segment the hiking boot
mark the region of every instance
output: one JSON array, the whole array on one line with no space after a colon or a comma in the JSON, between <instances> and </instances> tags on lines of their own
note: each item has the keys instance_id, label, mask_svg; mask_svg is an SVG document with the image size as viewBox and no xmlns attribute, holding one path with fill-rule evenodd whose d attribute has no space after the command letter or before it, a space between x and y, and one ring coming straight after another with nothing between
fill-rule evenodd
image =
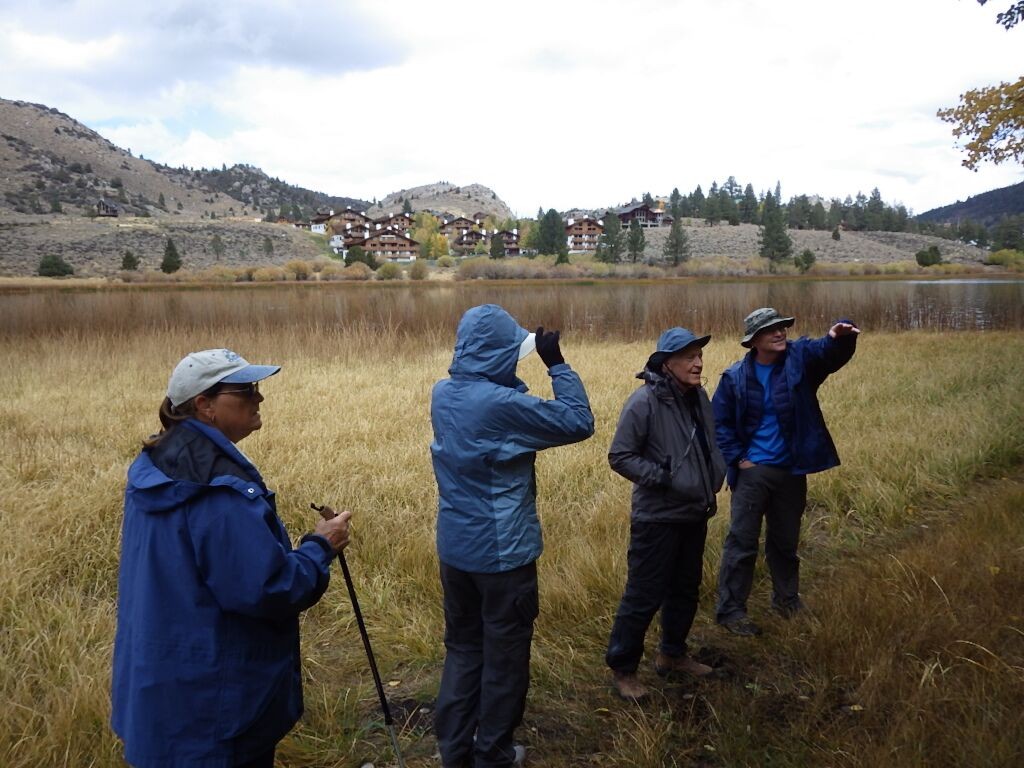
<instances>
[{"instance_id":1,"label":"hiking boot","mask_svg":"<svg viewBox=\"0 0 1024 768\"><path fill-rule=\"evenodd\" d=\"M663 678L673 674L685 674L696 677L703 677L713 673L713 668L700 662L687 655L674 657L658 652L655 658L655 672Z\"/></svg>"},{"instance_id":2,"label":"hiking boot","mask_svg":"<svg viewBox=\"0 0 1024 768\"><path fill-rule=\"evenodd\" d=\"M647 689L639 680L635 672L625 672L613 671L613 685L617 694L623 699L630 701L637 702L647 697L648 693Z\"/></svg>"},{"instance_id":3,"label":"hiking boot","mask_svg":"<svg viewBox=\"0 0 1024 768\"><path fill-rule=\"evenodd\" d=\"M525 764L526 754L526 750L525 746L518 744L514 744L513 746L514 754L512 768L520 768ZM471 765L467 762L459 765L459 768ZM448 768L450 767L442 764L442 768ZM438 753L435 757L439 757Z\"/></svg>"},{"instance_id":4,"label":"hiking boot","mask_svg":"<svg viewBox=\"0 0 1024 768\"><path fill-rule=\"evenodd\" d=\"M738 617L719 622L721 626L731 633L739 636L748 637L757 636L761 634L761 627L746 616Z\"/></svg>"},{"instance_id":5,"label":"hiking boot","mask_svg":"<svg viewBox=\"0 0 1024 768\"><path fill-rule=\"evenodd\" d=\"M788 620L806 612L806 607L798 597L795 601L784 605L772 605L775 612L782 618Z\"/></svg>"}]
</instances>

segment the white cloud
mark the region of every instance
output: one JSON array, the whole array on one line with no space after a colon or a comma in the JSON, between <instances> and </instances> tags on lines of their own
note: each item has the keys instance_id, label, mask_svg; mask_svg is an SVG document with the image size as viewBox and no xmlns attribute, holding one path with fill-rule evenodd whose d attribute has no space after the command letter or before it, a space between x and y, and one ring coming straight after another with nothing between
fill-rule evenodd
<instances>
[{"instance_id":1,"label":"white cloud","mask_svg":"<svg viewBox=\"0 0 1024 768\"><path fill-rule=\"evenodd\" d=\"M174 166L248 162L290 182L335 194L370 198L438 179L490 185L522 215L543 207L599 207L638 196L724 181L730 174L762 191L781 180L785 196L803 192L842 197L879 186L886 201L901 201L918 211L1021 180L1020 167L987 167L976 174L963 170L948 127L934 116L969 88L1019 77L1019 52L1024 30L1005 31L994 22L994 11L966 2L864 0L855 5L793 0L784 4L759 0L652 1L637 5L605 0L513 3L365 1L334 4L179 0L110 13L115 29L103 32L83 2L70 3L80 34L52 30L25 8L9 17L20 31L55 38L53 60L3 53L3 64L22 57L28 65L0 75L0 93L43 102L98 125L111 140ZM114 60L139 74L105 79L101 66L70 82L45 74L70 58L59 42L83 46L83 59L110 35L119 35Z\"/></svg>"},{"instance_id":2,"label":"white cloud","mask_svg":"<svg viewBox=\"0 0 1024 768\"><path fill-rule=\"evenodd\" d=\"M35 34L11 25L4 25L0 30L0 50L4 51L3 57L6 62L36 70L38 74L49 73L58 77L61 73L80 71L95 67L103 67L116 60L123 53L125 40L120 34L113 34L100 38L81 41L68 40L52 34Z\"/></svg>"}]
</instances>

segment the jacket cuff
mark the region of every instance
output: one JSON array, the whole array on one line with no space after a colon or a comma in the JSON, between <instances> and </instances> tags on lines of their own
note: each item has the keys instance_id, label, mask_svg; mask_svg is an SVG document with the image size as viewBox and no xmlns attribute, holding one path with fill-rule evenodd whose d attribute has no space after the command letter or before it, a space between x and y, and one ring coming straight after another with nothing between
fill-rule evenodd
<instances>
[{"instance_id":1,"label":"jacket cuff","mask_svg":"<svg viewBox=\"0 0 1024 768\"><path fill-rule=\"evenodd\" d=\"M309 533L301 537L300 544L304 544L308 542L313 542L320 546L328 556L328 559L331 559L337 555L326 538L318 534L313 533Z\"/></svg>"},{"instance_id":2,"label":"jacket cuff","mask_svg":"<svg viewBox=\"0 0 1024 768\"><path fill-rule=\"evenodd\" d=\"M568 363L563 362L550 367L548 370L548 374L552 376L556 374L572 370Z\"/></svg>"}]
</instances>

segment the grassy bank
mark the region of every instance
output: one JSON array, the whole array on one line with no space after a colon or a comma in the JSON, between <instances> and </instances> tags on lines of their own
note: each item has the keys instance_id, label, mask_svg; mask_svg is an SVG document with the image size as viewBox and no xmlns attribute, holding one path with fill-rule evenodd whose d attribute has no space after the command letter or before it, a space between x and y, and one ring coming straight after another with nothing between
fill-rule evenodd
<instances>
[{"instance_id":1,"label":"grassy bank","mask_svg":"<svg viewBox=\"0 0 1024 768\"><path fill-rule=\"evenodd\" d=\"M822 388L822 403L845 464L810 482L811 508L805 522L804 591L815 617L787 624L767 618L767 638L740 643L713 628L709 615L726 514L712 520L695 641L722 670L718 680L664 687L664 695L640 709L612 699L602 665L603 648L623 582L629 485L608 469L605 455L618 412L651 345L592 340L566 343L566 357L584 376L597 419L597 435L586 443L542 454L537 471L547 550L540 562L542 610L534 650L534 681L523 735L534 765L1009 765L1024 737L1019 704L1024 660L1021 482L982 483L1017 469L1024 455L1023 338L1013 331L980 334L864 334L856 359ZM242 444L278 494L281 513L294 539L313 526L310 500L353 509L355 541L348 555L379 660L403 728L409 766L436 766L426 712L439 680L442 622L433 540L436 494L429 461L428 389L449 365L451 339L368 329L343 334L332 328L233 328L222 333L212 324L186 333L149 326L136 332L61 335L61 331L0 341L0 472L6 493L1 510L8 539L0 554L0 718L0 766L119 766L121 750L106 725L123 476L143 437L156 429L155 412L171 366L188 349L227 344L255 362L274 361L286 369L265 385L264 429ZM280 748L280 765L356 766L386 757L370 678L340 577L303 620L307 717ZM733 342L711 342L705 359L710 388L738 350ZM536 356L524 362L522 375L540 395L551 391ZM759 570L751 608L765 614L768 587Z\"/></svg>"}]
</instances>

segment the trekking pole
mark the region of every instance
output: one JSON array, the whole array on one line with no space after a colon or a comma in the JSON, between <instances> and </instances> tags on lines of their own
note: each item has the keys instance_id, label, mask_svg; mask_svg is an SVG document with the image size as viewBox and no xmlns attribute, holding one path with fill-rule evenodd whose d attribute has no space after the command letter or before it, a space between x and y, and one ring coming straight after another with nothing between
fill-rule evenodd
<instances>
[{"instance_id":1,"label":"trekking pole","mask_svg":"<svg viewBox=\"0 0 1024 768\"><path fill-rule=\"evenodd\" d=\"M345 556L343 551L339 551L338 558L344 577L358 627L369 663L384 717L385 726L388 732L394 753L398 761L399 768L406 768L399 745L390 708L384 690L356 594ZM310 503L310 507L320 513L323 518L328 520L337 516L330 508Z\"/></svg>"}]
</instances>

